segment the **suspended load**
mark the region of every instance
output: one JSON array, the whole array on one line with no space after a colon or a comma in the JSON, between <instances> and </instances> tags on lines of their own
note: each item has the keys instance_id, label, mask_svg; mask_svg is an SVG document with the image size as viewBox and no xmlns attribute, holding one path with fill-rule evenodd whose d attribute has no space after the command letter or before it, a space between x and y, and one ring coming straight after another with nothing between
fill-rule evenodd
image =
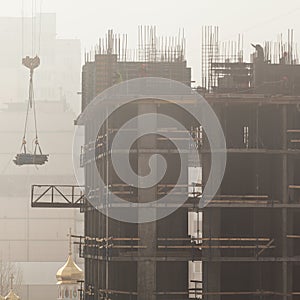
<instances>
[{"instance_id":1,"label":"suspended load","mask_svg":"<svg viewBox=\"0 0 300 300\"><path fill-rule=\"evenodd\" d=\"M14 160L14 163L19 166L26 165L41 165L45 164L48 160L48 155L43 154L41 148L39 144L38 135L37 125L36 112L34 98L33 78L34 70L39 67L40 63L40 58L37 56L31 58L27 56L22 61L23 65L30 70L29 93L29 98L28 102L26 115L24 132L21 149L21 153L17 154ZM30 110L33 110L34 121L35 127L35 140L34 138L35 147L33 153L28 153L26 146L27 143L26 138L27 132L28 118Z\"/></svg>"},{"instance_id":2,"label":"suspended load","mask_svg":"<svg viewBox=\"0 0 300 300\"><path fill-rule=\"evenodd\" d=\"M23 151L23 153L17 154L14 160L14 162L15 164L20 166L23 165L44 165L47 161L48 163L48 155L43 154L39 145L36 141L35 144L36 142L34 153L32 154L26 152L26 141L23 141L22 147ZM38 154L37 152L38 150Z\"/></svg>"}]
</instances>

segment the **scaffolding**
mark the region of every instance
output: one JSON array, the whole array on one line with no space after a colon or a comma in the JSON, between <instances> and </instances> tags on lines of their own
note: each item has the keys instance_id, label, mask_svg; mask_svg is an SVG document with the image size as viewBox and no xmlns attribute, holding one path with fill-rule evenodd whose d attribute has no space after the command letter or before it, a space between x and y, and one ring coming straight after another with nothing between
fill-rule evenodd
<instances>
[{"instance_id":1,"label":"scaffolding","mask_svg":"<svg viewBox=\"0 0 300 300\"><path fill-rule=\"evenodd\" d=\"M83 209L86 204L85 200L85 196L83 192L84 187L79 186L75 185L32 185L31 192L31 207L48 208L79 208Z\"/></svg>"},{"instance_id":2,"label":"scaffolding","mask_svg":"<svg viewBox=\"0 0 300 300\"><path fill-rule=\"evenodd\" d=\"M290 68L288 72L286 66L293 66L297 68L299 64L298 47L294 40L294 30L289 29L286 36L282 34L278 34L276 41L265 41L262 45L258 44L252 44L256 51L251 54L250 62L246 62L244 58L244 36L239 34L236 40L220 41L219 36L219 27L205 26L202 29L202 89L207 92L228 93L240 93L244 94L257 93L281 93L291 94L292 90L296 89L299 95L299 87L295 88L292 83L288 83L289 80L298 81L295 77L294 71ZM260 78L259 82L256 78ZM257 63L260 63L260 68Z\"/></svg>"}]
</instances>

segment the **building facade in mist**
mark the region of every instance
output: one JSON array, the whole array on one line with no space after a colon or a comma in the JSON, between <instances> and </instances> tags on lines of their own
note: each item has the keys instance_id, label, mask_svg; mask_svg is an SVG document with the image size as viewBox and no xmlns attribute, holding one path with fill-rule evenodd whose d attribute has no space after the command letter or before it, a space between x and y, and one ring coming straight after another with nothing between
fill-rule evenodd
<instances>
[{"instance_id":1,"label":"building facade in mist","mask_svg":"<svg viewBox=\"0 0 300 300\"><path fill-rule=\"evenodd\" d=\"M206 248L202 250L203 272L203 299L215 300L268 299L299 299L300 283L299 279L300 271L299 264L300 260L299 227L300 203L299 190L300 175L299 170L300 138L300 67L292 31L288 31L288 42L280 41L280 49L274 41L274 52L269 42L253 45L255 49L250 62L244 61L242 50L225 57L223 51L209 54L210 62L204 69L209 70L210 78L205 88L214 93L205 93L206 99L217 114L226 139L227 151L227 163L225 173L218 193L203 211L202 233ZM211 160L205 151L209 146L206 140L203 145L202 168L202 186L207 184L210 172ZM206 32L207 41L203 48L204 59L214 46L214 32L208 28Z\"/></svg>"},{"instance_id":2,"label":"building facade in mist","mask_svg":"<svg viewBox=\"0 0 300 300\"><path fill-rule=\"evenodd\" d=\"M188 299L189 293L190 281L200 279L202 266L199 260L199 249L188 242L201 235L200 221L203 217L198 213L190 213L186 206L180 208L175 212L161 220L143 224L133 224L110 219L93 207L85 206L85 233L79 242L80 254L85 260L85 279L86 299L95 299L100 298L119 299ZM149 202L166 193L166 187L174 187L174 180L177 171L176 156L171 150L166 154L165 150L173 147L166 141L146 139L137 144L133 151L135 153L142 149L147 154L140 156L133 154L132 161L135 167L142 171L148 154L146 149L163 154L172 170L157 186L145 191L140 190L136 191L122 182L113 170L106 151L112 151L98 145L110 145L115 133L126 121L140 112L163 113L167 112L171 117L175 116L190 129L192 125L183 112L158 101L150 104L146 102L124 105L119 101L120 110L110 118L106 129L100 128L97 138L97 145L94 150L87 138L89 132L97 131L90 122L84 126L86 137L82 158L85 173L86 195L96 195L111 202L111 193L115 193L130 202ZM98 94L118 83L124 84L128 80L147 77L158 77L171 79L191 86L191 71L183 55L184 51L180 44L174 50L166 51L160 49L156 43L155 29L146 27L145 31L150 37L149 45L146 37L144 43L137 51L138 55L132 58L123 53L126 49L115 49L113 45L124 44L110 31L107 36L107 48L100 42L98 51L93 58L87 53L82 75L82 105L83 111ZM177 191L176 200L186 194L190 181L197 182L201 179L199 166L191 163L190 168L184 169L186 183ZM100 155L96 157L99 174L105 174L108 188L101 189L97 185L96 177L91 169L92 161L90 157L96 152ZM180 139L177 128L163 128ZM179 241L186 241L186 246L179 245ZM188 161L188 155L185 151L184 158ZM98 106L95 99L94 107Z\"/></svg>"},{"instance_id":3,"label":"building facade in mist","mask_svg":"<svg viewBox=\"0 0 300 300\"><path fill-rule=\"evenodd\" d=\"M34 18L0 17L0 77L1 81L0 98L0 105L4 102L19 102L28 98L28 90L29 72L22 64L22 57L39 55L41 59L41 64L35 73L35 99L45 101L56 101L62 97L66 97L67 101L71 106L74 111L79 112L79 101L77 93L80 89L81 48L80 40L74 39L58 39L56 29L56 14L39 14ZM32 34L32 21L34 25L34 34Z\"/></svg>"},{"instance_id":4,"label":"building facade in mist","mask_svg":"<svg viewBox=\"0 0 300 300\"><path fill-rule=\"evenodd\" d=\"M83 227L82 218L78 210L70 209L47 209L31 208L30 199L31 184L76 184L73 172L71 153L75 115L63 101L47 102L37 101L39 137L43 152L49 154L49 162L43 167L28 166L18 167L11 161L20 148L24 126L26 103L11 103L0 114L0 134L1 144L0 167L0 201L1 205L0 214L0 260L14 262L22 274L22 284L18 291L22 300L50 300L57 299L56 272L66 262L68 250L68 240L67 236L69 228L73 229L74 234L80 234ZM34 137L32 115L29 115L29 121L27 145L30 151ZM74 253L75 258L79 255Z\"/></svg>"}]
</instances>

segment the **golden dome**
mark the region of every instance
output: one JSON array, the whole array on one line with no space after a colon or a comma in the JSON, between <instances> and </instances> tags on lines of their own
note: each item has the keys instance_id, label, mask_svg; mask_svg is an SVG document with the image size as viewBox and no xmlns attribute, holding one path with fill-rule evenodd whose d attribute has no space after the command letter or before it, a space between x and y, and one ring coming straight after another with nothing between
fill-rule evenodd
<instances>
[{"instance_id":1,"label":"golden dome","mask_svg":"<svg viewBox=\"0 0 300 300\"><path fill-rule=\"evenodd\" d=\"M63 267L59 269L56 275L57 280L58 280L57 284L72 284L77 283L78 280L82 280L84 277L83 271L77 266L73 259L71 255L70 254L66 263Z\"/></svg>"},{"instance_id":2,"label":"golden dome","mask_svg":"<svg viewBox=\"0 0 300 300\"><path fill-rule=\"evenodd\" d=\"M4 299L7 300L20 300L20 297L16 295L13 291L12 289Z\"/></svg>"}]
</instances>

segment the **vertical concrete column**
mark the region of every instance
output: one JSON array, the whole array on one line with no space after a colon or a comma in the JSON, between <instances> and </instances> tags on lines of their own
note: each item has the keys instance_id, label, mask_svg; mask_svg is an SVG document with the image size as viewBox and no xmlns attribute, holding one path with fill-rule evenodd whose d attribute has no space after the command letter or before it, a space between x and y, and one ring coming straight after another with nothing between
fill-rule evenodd
<instances>
[{"instance_id":1,"label":"vertical concrete column","mask_svg":"<svg viewBox=\"0 0 300 300\"><path fill-rule=\"evenodd\" d=\"M289 293L289 277L288 262L283 260L288 257L288 247L287 243L288 225L288 209L283 207L282 212L282 255L283 259L282 266L282 273L283 293L286 295ZM286 153L284 153L282 157L282 203L287 205L289 201L288 196L288 157ZM282 148L285 152L287 150L287 106L283 104L282 111ZM288 297L284 295L284 300L288 300Z\"/></svg>"},{"instance_id":2,"label":"vertical concrete column","mask_svg":"<svg viewBox=\"0 0 300 300\"><path fill-rule=\"evenodd\" d=\"M204 259L203 266L203 293L216 292L221 292L221 263L216 261L217 262L210 261L211 259L216 258L220 258L221 254L219 249L203 249L202 251ZM221 208L206 208L203 213L203 237L207 238L212 237L221 237ZM202 176L203 184L205 185L208 179L210 173L211 159L211 155L203 153L201 158L203 163ZM217 109L217 107L213 107L215 112L219 118L220 122L224 125L226 120L223 119L221 110ZM204 298L206 300L220 300L221 296L216 294L214 295L205 295ZM204 141L204 149L209 149L209 143L206 138ZM217 194L221 195L223 191L219 190ZM213 245L218 245L215 241ZM230 134L227 130L226 134ZM227 113L226 117L227 119L228 115Z\"/></svg>"},{"instance_id":3,"label":"vertical concrete column","mask_svg":"<svg viewBox=\"0 0 300 300\"><path fill-rule=\"evenodd\" d=\"M138 225L138 235L140 239L139 245L145 247L138 250L138 254L139 258L137 268L138 275L137 284L138 300L155 300L156 298L155 294L156 290L156 262L155 260L157 245L156 222L152 222L148 223L142 223ZM156 149L156 136L148 136L140 138L138 142L138 170L139 176L147 175L150 171L149 166L149 160L154 149ZM138 202L151 202L156 200L157 191L156 186L138 190ZM138 111L139 115L147 113L154 113L158 110L155 104L147 103L142 104L138 104ZM149 128L149 124L138 123L138 130L143 128L143 126L148 126L147 129L152 129L155 133L157 125L154 120L151 128ZM150 172L156 172L153 168ZM151 257L155 258L151 259Z\"/></svg>"},{"instance_id":4,"label":"vertical concrete column","mask_svg":"<svg viewBox=\"0 0 300 300\"><path fill-rule=\"evenodd\" d=\"M205 257L205 261L203 264L203 283L204 281L203 290L205 293L210 292L221 292L221 262L215 262L209 260L212 258L216 258L220 257L220 249L203 249L203 256ZM205 210L204 214L203 223L203 235L205 238L212 237L220 237L220 227L221 213L221 209L217 208L211 208ZM222 296L218 295L207 295L203 298L206 300L220 300Z\"/></svg>"}]
</instances>

